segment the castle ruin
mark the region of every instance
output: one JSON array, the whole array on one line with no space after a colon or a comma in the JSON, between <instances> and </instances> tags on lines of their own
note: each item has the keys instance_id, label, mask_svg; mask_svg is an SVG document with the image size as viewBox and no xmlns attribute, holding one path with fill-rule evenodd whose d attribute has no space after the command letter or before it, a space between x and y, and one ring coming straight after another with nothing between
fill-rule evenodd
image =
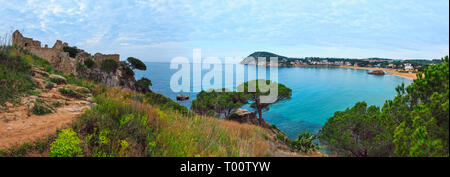
<instances>
[{"instance_id":1,"label":"castle ruin","mask_svg":"<svg viewBox=\"0 0 450 177\"><path fill-rule=\"evenodd\" d=\"M77 51L75 58L70 57L68 52L64 52L64 48L69 46L67 43L57 40L54 45L50 49L46 44L43 48L40 41L25 37L17 30L12 34L12 43L13 45L27 50L35 55L47 60L56 68L64 73L68 75L72 74L76 76L79 74L76 70L77 62L83 62L87 59L92 59L98 63L100 63L105 59L112 59L118 62L120 61L120 54L105 54L97 53L93 56L83 50L74 47Z\"/></svg>"}]
</instances>

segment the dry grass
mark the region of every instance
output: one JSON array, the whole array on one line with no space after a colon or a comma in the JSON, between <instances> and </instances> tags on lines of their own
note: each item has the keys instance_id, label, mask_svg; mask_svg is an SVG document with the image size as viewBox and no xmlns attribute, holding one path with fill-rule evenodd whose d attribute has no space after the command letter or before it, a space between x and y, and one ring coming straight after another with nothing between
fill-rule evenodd
<instances>
[{"instance_id":1,"label":"dry grass","mask_svg":"<svg viewBox=\"0 0 450 177\"><path fill-rule=\"evenodd\" d=\"M190 113L186 114L182 114L169 110L162 110L156 105L143 104L141 100L145 100L145 96L126 89L113 88L108 90L105 94L101 95L98 99L103 99L120 101L125 106L129 106L129 113L140 114L146 115L147 119L147 125L152 130L152 135L147 137L148 141L153 146L144 148L151 148L149 156L223 156L271 156L273 149L270 145L269 141L270 137L267 131L261 127L224 120L220 120L213 117L206 117L194 115ZM141 155L146 153L137 153Z\"/></svg>"}]
</instances>

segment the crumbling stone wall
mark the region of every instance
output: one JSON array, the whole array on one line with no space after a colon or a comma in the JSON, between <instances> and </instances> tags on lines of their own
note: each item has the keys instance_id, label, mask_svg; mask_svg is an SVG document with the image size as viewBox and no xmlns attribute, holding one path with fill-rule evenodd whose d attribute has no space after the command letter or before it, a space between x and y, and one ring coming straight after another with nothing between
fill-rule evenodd
<instances>
[{"instance_id":1,"label":"crumbling stone wall","mask_svg":"<svg viewBox=\"0 0 450 177\"><path fill-rule=\"evenodd\" d=\"M17 29L13 34L12 39L12 44L18 47L23 48L27 50L35 55L47 60L56 68L64 73L68 75L72 74L76 76L79 74L76 71L76 64L75 59L70 58L67 52L63 52L63 48L69 45L61 41L57 40L52 48L50 48L46 45L42 49L41 42L33 39L24 37Z\"/></svg>"},{"instance_id":2,"label":"crumbling stone wall","mask_svg":"<svg viewBox=\"0 0 450 177\"><path fill-rule=\"evenodd\" d=\"M94 55L94 59L97 63L101 63L104 59L112 59L118 62L120 61L120 55L118 54L105 54L97 53Z\"/></svg>"},{"instance_id":3,"label":"crumbling stone wall","mask_svg":"<svg viewBox=\"0 0 450 177\"><path fill-rule=\"evenodd\" d=\"M83 71L77 71L77 65L84 62L88 58L95 60L97 63L101 63L105 59L112 59L118 62L120 61L120 54L105 54L97 53L93 56L81 49L76 48L77 52L75 58L71 58L68 52L64 52L64 47L69 46L68 44L58 40L55 43L51 49L46 44L45 47L41 47L41 42L33 39L24 37L17 29L13 34L12 39L12 44L20 48L24 48L35 55L47 60L57 69L68 75L81 76L89 78L96 81L104 83L111 87L121 87L128 88L139 91L144 90L137 85L135 78L127 75L125 71L127 66L120 64L118 68L115 72L109 73L102 71L100 67L96 67L88 69L84 69Z\"/></svg>"}]
</instances>

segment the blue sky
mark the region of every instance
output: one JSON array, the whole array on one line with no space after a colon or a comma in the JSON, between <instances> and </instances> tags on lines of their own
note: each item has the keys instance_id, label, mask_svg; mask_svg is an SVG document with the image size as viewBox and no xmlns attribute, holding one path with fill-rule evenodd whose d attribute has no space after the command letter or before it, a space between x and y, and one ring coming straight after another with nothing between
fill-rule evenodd
<instances>
[{"instance_id":1,"label":"blue sky","mask_svg":"<svg viewBox=\"0 0 450 177\"><path fill-rule=\"evenodd\" d=\"M146 61L170 61L173 57L180 56L192 58L192 48L201 48L203 56L227 57L225 56L244 57L255 51L268 51L291 57L306 57L310 56L363 58L370 57L405 58L439 58L449 53L449 0L294 0L267 1L259 0L238 1L206 0L179 1L141 0L132 1L114 0L79 1L57 0L52 1L32 0L0 0L0 32L5 34L16 29L23 31L24 35L32 37L52 46L57 38L90 52L119 53L123 59L129 56L134 56Z\"/></svg>"}]
</instances>

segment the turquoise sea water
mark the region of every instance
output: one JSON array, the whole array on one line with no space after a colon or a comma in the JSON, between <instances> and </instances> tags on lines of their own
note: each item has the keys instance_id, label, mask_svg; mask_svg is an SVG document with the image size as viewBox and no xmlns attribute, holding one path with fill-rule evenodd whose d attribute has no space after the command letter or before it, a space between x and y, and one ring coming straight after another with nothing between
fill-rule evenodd
<instances>
[{"instance_id":1,"label":"turquoise sea water","mask_svg":"<svg viewBox=\"0 0 450 177\"><path fill-rule=\"evenodd\" d=\"M403 83L408 86L413 80L397 76L389 75L380 76L367 74L368 70L362 70L339 68L319 68L297 67L295 68L278 68L278 81L283 84L292 89L292 99L284 102L275 104L271 106L269 111L263 113L263 118L283 131L292 139L296 139L297 134L305 130L317 132L326 121L330 117L337 111L342 111L360 101L364 101L371 105L382 106L386 100L394 98L396 94L395 87ZM154 85L150 88L155 92L160 93L174 100L177 94L170 89L170 77L179 70L171 70L168 63L159 63L147 62L147 71L136 71L136 79L143 77L149 78ZM190 101L194 99L197 93L182 93L190 95L191 99L188 101L178 103L190 108ZM235 73L234 76L257 70L255 66L244 66L246 72L242 73ZM235 83L232 85L223 85L223 87L232 89L241 83ZM209 71L210 70L202 70L202 76ZM245 76L245 80L248 80L248 76Z\"/></svg>"}]
</instances>

